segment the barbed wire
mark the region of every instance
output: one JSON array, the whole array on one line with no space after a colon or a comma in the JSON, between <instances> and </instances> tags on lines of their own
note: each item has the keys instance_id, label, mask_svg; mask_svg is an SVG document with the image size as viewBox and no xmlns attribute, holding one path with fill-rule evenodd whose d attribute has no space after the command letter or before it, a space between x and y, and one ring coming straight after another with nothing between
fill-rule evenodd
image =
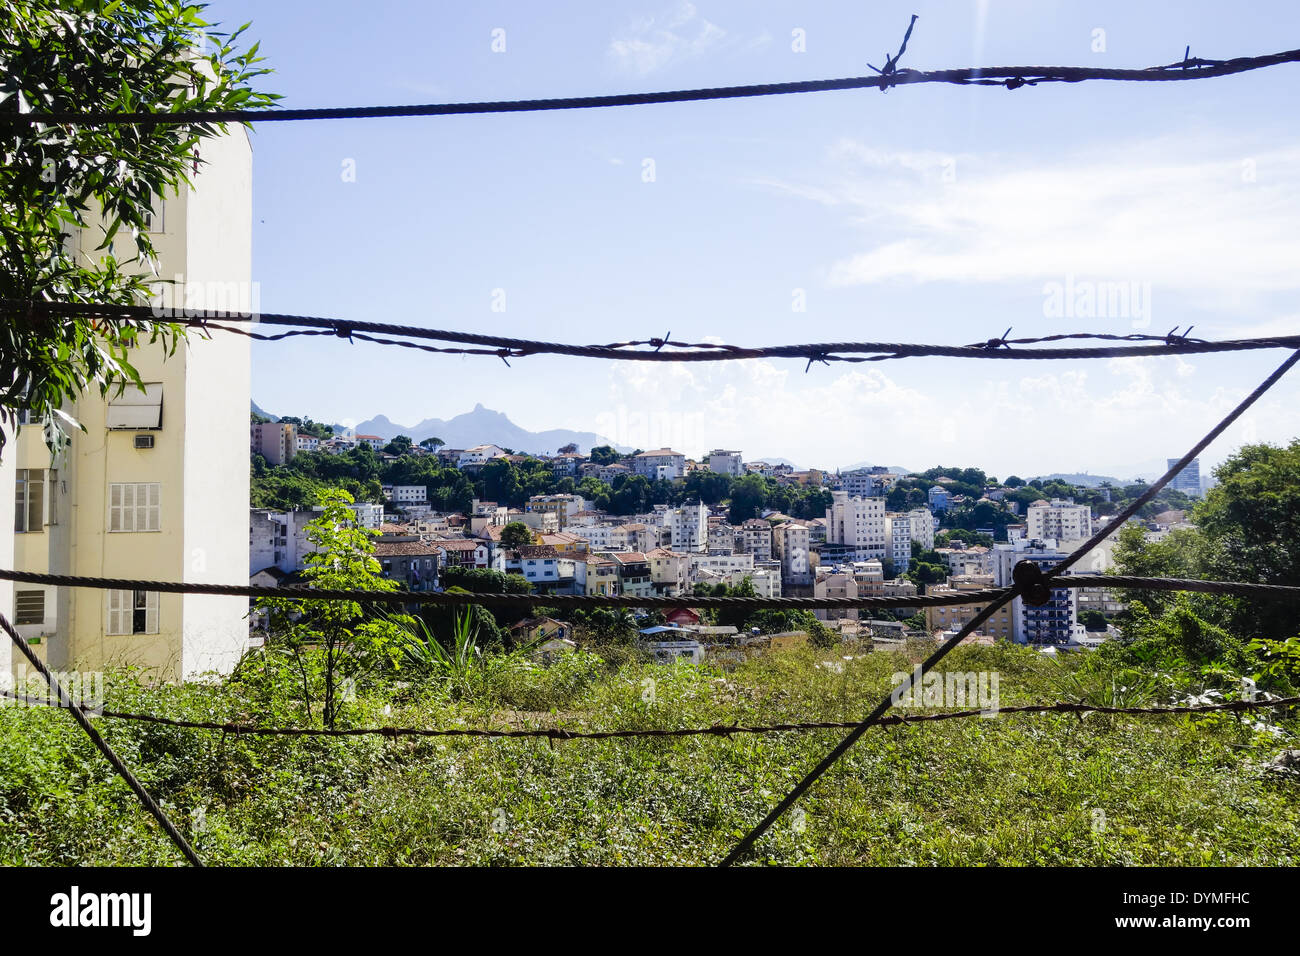
<instances>
[{"instance_id":1,"label":"barbed wire","mask_svg":"<svg viewBox=\"0 0 1300 956\"><path fill-rule=\"evenodd\" d=\"M1300 61L1300 49L1221 60L1186 57L1178 62L1144 68L1113 68L1053 66L1000 66L929 70L894 67L906 46L906 41L898 56L887 59L886 68L873 75L817 80L591 96L475 102L311 108L152 112L71 111L47 112L18 112L17 104L0 116L0 126L77 125L128 125L149 126L231 122L256 123L340 119L363 119L554 111L646 105L864 89L887 90L904 85L945 84L968 86L1000 86L1009 90L1049 83L1076 83L1088 81L1157 82L1191 81L1243 73Z\"/></svg>"},{"instance_id":2,"label":"barbed wire","mask_svg":"<svg viewBox=\"0 0 1300 956\"><path fill-rule=\"evenodd\" d=\"M1064 571L1125 524L1132 515L1170 481L1203 449L1285 375L1300 359L1299 350L1294 353L1240 402L1185 455L1171 466L1146 492L1114 517L1094 536L1080 545L1046 573L1031 559L1020 560L1013 569L1014 588L1008 594L996 599L974 615L949 639L942 644L906 677L898 693L908 694L934 666L1016 595L1029 605L1044 606L1052 599L1052 578L1060 580ZM892 694L883 699L829 754L801 779L767 815L744 835L720 863L720 867L729 867L749 853L762 835L826 772L838 761L869 728L881 720L898 698Z\"/></svg>"},{"instance_id":3,"label":"barbed wire","mask_svg":"<svg viewBox=\"0 0 1300 956\"><path fill-rule=\"evenodd\" d=\"M586 731L557 728L494 729L490 728L427 728L399 726L355 728L267 727L233 721L201 721L106 709L81 710L90 716L188 729L217 731L238 736L315 737L335 738L380 736L392 739L408 737L458 737L502 739L544 738L557 741L709 736L721 737L854 728L859 721L805 721L756 725L726 724L681 728L641 728L603 731ZM1175 716L1300 706L1300 696L1269 699L1239 700L1188 706L1122 707L1069 702L1004 706L975 709L886 715L878 722L878 726L898 726L1002 714L1034 714L1053 713ZM61 709L76 705L54 704L40 698L0 689L0 696L28 705Z\"/></svg>"},{"instance_id":4,"label":"barbed wire","mask_svg":"<svg viewBox=\"0 0 1300 956\"><path fill-rule=\"evenodd\" d=\"M84 304L0 298L0 310L19 322L43 317L169 322L209 332L219 331L240 334L259 341L277 341L296 336L332 336L348 340L415 349L432 353L490 356L506 361L544 354L573 357L645 362L709 362L772 358L792 358L821 363L859 363L921 357L946 357L1000 360L1067 360L1180 355L1300 347L1300 335L1256 337L1213 341L1178 333L1177 327L1164 335L1075 332L1009 339L1005 335L965 345L883 342L831 342L749 347L717 343L677 341L665 336L605 344L581 345L397 324L277 313L251 314L228 310L200 310L202 315L172 314L172 310L145 305ZM1011 347L1080 339L1137 343L1131 345L1041 348ZM464 348L426 345L427 340L475 346ZM266 326L290 329L277 334L252 330Z\"/></svg>"},{"instance_id":5,"label":"barbed wire","mask_svg":"<svg viewBox=\"0 0 1300 956\"><path fill-rule=\"evenodd\" d=\"M27 661L44 679L63 709L67 709L74 720L157 822L191 865L202 867L203 863L188 842L171 821L157 802L90 722L85 711L75 704L57 679L21 637L4 612L0 608L0 626Z\"/></svg>"}]
</instances>

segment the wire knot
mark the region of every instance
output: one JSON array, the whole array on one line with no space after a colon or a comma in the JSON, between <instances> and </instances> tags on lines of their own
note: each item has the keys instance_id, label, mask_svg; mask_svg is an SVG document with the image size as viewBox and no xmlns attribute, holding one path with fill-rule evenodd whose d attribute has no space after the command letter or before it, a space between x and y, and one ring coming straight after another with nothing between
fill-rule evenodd
<instances>
[{"instance_id":1,"label":"wire knot","mask_svg":"<svg viewBox=\"0 0 1300 956\"><path fill-rule=\"evenodd\" d=\"M829 366L828 358L830 353L825 350L818 349L814 350L810 350L807 364L805 370L805 374L809 371L813 362L818 362Z\"/></svg>"},{"instance_id":2,"label":"wire knot","mask_svg":"<svg viewBox=\"0 0 1300 956\"><path fill-rule=\"evenodd\" d=\"M1010 326L1001 336L989 339L983 343L978 345L979 348L987 350L995 350L999 348L1010 348L1010 344L1007 339L1012 329Z\"/></svg>"},{"instance_id":3,"label":"wire knot","mask_svg":"<svg viewBox=\"0 0 1300 956\"><path fill-rule=\"evenodd\" d=\"M1013 569L1013 580L1024 602L1032 606L1043 606L1051 601L1051 590L1045 582L1042 570L1035 562L1026 559L1018 562Z\"/></svg>"},{"instance_id":4,"label":"wire knot","mask_svg":"<svg viewBox=\"0 0 1300 956\"><path fill-rule=\"evenodd\" d=\"M345 323L338 323L335 327L335 333L338 337L347 339L349 343L353 343L353 334L354 330L351 324Z\"/></svg>"}]
</instances>

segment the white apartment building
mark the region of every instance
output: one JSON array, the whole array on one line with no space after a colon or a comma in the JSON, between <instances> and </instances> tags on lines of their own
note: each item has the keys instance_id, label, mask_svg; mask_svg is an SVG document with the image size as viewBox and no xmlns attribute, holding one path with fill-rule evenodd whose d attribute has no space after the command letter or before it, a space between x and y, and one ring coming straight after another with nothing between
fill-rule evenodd
<instances>
[{"instance_id":1,"label":"white apartment building","mask_svg":"<svg viewBox=\"0 0 1300 956\"><path fill-rule=\"evenodd\" d=\"M665 448L640 453L631 460L635 474L642 475L652 480L672 480L684 477L685 471L685 455Z\"/></svg>"},{"instance_id":2,"label":"white apartment building","mask_svg":"<svg viewBox=\"0 0 1300 956\"><path fill-rule=\"evenodd\" d=\"M690 564L690 555L673 551L665 548L655 548L645 553L649 564L651 581L656 591L667 596L676 596L684 590L687 581Z\"/></svg>"},{"instance_id":3,"label":"white apartment building","mask_svg":"<svg viewBox=\"0 0 1300 956\"><path fill-rule=\"evenodd\" d=\"M390 500L399 507L412 504L428 504L427 485L393 485L391 491Z\"/></svg>"},{"instance_id":4,"label":"white apartment building","mask_svg":"<svg viewBox=\"0 0 1300 956\"><path fill-rule=\"evenodd\" d=\"M1067 541L1088 539L1092 533L1092 518L1090 505L1075 504L1072 499L1053 499L1049 502L1036 501L1026 509L1026 537Z\"/></svg>"},{"instance_id":5,"label":"white apartment building","mask_svg":"<svg viewBox=\"0 0 1300 956\"><path fill-rule=\"evenodd\" d=\"M721 577L734 576L741 578L754 573L753 556L749 554L713 554L691 553L688 573L690 582L699 582L706 571Z\"/></svg>"},{"instance_id":6,"label":"white apartment building","mask_svg":"<svg viewBox=\"0 0 1300 956\"><path fill-rule=\"evenodd\" d=\"M743 522L739 527L736 537L743 551L753 554L755 562L763 562L772 560L772 527L770 523L762 519L752 518Z\"/></svg>"},{"instance_id":7,"label":"white apartment building","mask_svg":"<svg viewBox=\"0 0 1300 956\"><path fill-rule=\"evenodd\" d=\"M502 457L506 454L504 450L492 444L484 444L460 451L457 461L458 467L464 467L468 465L480 465L492 459Z\"/></svg>"},{"instance_id":8,"label":"white apartment building","mask_svg":"<svg viewBox=\"0 0 1300 956\"><path fill-rule=\"evenodd\" d=\"M866 498L874 496L878 493L877 481L875 475L865 468L843 472L839 477L841 490L851 497L861 497Z\"/></svg>"},{"instance_id":9,"label":"white apartment building","mask_svg":"<svg viewBox=\"0 0 1300 956\"><path fill-rule=\"evenodd\" d=\"M563 530L587 541L589 551L619 551L630 550L627 529L622 525L566 525Z\"/></svg>"},{"instance_id":10,"label":"white apartment building","mask_svg":"<svg viewBox=\"0 0 1300 956\"><path fill-rule=\"evenodd\" d=\"M763 598L776 598L782 596L781 583L781 576L779 572L764 568L755 570L749 577L756 596Z\"/></svg>"},{"instance_id":11,"label":"white apartment building","mask_svg":"<svg viewBox=\"0 0 1300 956\"><path fill-rule=\"evenodd\" d=\"M805 525L794 522L784 522L773 527L773 555L780 560L783 584L798 587L805 587L812 583L811 572L809 529Z\"/></svg>"},{"instance_id":12,"label":"white apartment building","mask_svg":"<svg viewBox=\"0 0 1300 956\"><path fill-rule=\"evenodd\" d=\"M826 543L854 549L858 560L886 557L887 551L885 499L880 498L851 497L846 491L832 492L832 504L826 513Z\"/></svg>"},{"instance_id":13,"label":"white apartment building","mask_svg":"<svg viewBox=\"0 0 1300 956\"><path fill-rule=\"evenodd\" d=\"M723 450L719 449L711 451L707 457L708 468L711 472L739 477L745 473L745 468L740 451Z\"/></svg>"},{"instance_id":14,"label":"white apartment building","mask_svg":"<svg viewBox=\"0 0 1300 956\"><path fill-rule=\"evenodd\" d=\"M170 357L160 345L140 345L130 357L146 386L104 399L88 392L66 409L86 430L70 430L70 444L52 458L39 425L24 425L3 452L7 479L0 494L14 494L13 566L26 570L78 575L228 584L243 580L248 551L243 529L250 496L244 439L250 401L249 339L216 331L208 338L195 334ZM112 663L139 665L156 678L174 681L232 669L248 646L248 600L244 597L18 585L6 613L22 608L21 629L53 669L96 669ZM202 164L178 194L161 200L154 236L159 276L172 281L160 305L251 311L251 150L245 129L232 125L227 134L202 142ZM99 228L93 225L70 239L84 262L101 256ZM295 429L272 425L264 431L294 438L283 450L283 461L297 452ZM127 237L117 238L118 259L136 254ZM281 454L281 438L262 443L269 460Z\"/></svg>"},{"instance_id":15,"label":"white apartment building","mask_svg":"<svg viewBox=\"0 0 1300 956\"><path fill-rule=\"evenodd\" d=\"M321 439L316 436L299 433L296 437L297 452L315 452L320 450Z\"/></svg>"},{"instance_id":16,"label":"white apartment building","mask_svg":"<svg viewBox=\"0 0 1300 956\"><path fill-rule=\"evenodd\" d=\"M894 565L895 573L900 575L906 572L910 566L912 537L911 532L912 520L910 514L890 513L886 515L888 547L887 555Z\"/></svg>"},{"instance_id":17,"label":"white apartment building","mask_svg":"<svg viewBox=\"0 0 1300 956\"><path fill-rule=\"evenodd\" d=\"M935 519L933 513L926 508L919 508L908 512L911 522L911 531L912 539L920 543L924 550L933 550L935 540Z\"/></svg>"},{"instance_id":18,"label":"white apartment building","mask_svg":"<svg viewBox=\"0 0 1300 956\"><path fill-rule=\"evenodd\" d=\"M1077 621L1077 594L1073 588L1052 588L1049 604L1040 607L1025 604L1019 596L1012 603L1013 638L1016 642L1039 646L1061 645L1069 643L1083 630ZM993 550L993 574L995 587L1005 587L1013 584L1013 569L1020 560L1031 560L1045 570L1057 564L1068 555L1059 549L1055 540L1023 538L1007 544L995 544Z\"/></svg>"},{"instance_id":19,"label":"white apartment building","mask_svg":"<svg viewBox=\"0 0 1300 956\"><path fill-rule=\"evenodd\" d=\"M708 542L708 509L703 503L695 502L668 509L664 512L663 525L670 530L670 548L675 551L693 552L706 550Z\"/></svg>"}]
</instances>

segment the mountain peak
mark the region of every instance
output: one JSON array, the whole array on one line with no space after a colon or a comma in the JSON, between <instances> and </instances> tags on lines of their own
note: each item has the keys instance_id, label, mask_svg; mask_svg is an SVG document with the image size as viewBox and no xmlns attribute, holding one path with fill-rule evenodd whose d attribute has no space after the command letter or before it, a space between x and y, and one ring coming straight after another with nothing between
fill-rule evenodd
<instances>
[{"instance_id":1,"label":"mountain peak","mask_svg":"<svg viewBox=\"0 0 1300 956\"><path fill-rule=\"evenodd\" d=\"M513 423L505 413L488 408L478 401L472 410L447 420L428 418L414 425L396 424L383 414L356 424L357 433L373 434L389 440L398 434L408 435L416 444L429 437L441 438L449 448L465 448L488 443L512 449L522 453L553 454L562 446L573 443L586 452L595 445L612 444L607 438L593 433L559 429L531 432Z\"/></svg>"}]
</instances>

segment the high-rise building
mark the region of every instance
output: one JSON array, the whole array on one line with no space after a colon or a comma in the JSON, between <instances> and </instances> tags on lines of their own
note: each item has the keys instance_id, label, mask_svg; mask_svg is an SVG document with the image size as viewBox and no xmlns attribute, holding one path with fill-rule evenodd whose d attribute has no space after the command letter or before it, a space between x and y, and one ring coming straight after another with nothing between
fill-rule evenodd
<instances>
[{"instance_id":1,"label":"high-rise building","mask_svg":"<svg viewBox=\"0 0 1300 956\"><path fill-rule=\"evenodd\" d=\"M1074 504L1072 499L1053 499L1049 501L1036 501L1026 509L1026 537L1062 541L1086 539L1092 535L1092 517L1090 505Z\"/></svg>"},{"instance_id":2,"label":"high-rise building","mask_svg":"<svg viewBox=\"0 0 1300 956\"><path fill-rule=\"evenodd\" d=\"M1197 497L1201 496L1201 480L1199 466L1199 458L1194 458L1174 477L1169 486L1190 496ZM1167 459L1167 468L1173 468L1180 459Z\"/></svg>"},{"instance_id":3,"label":"high-rise building","mask_svg":"<svg viewBox=\"0 0 1300 956\"><path fill-rule=\"evenodd\" d=\"M247 579L249 482L245 441L250 399L249 339L216 331L209 337L194 334L171 356L157 342L133 349L130 359L145 385L106 398L88 391L66 409L85 429L70 431L70 443L53 457L37 424L22 425L3 451L2 492L14 494L13 561L0 554L5 565L32 571L91 576L229 584ZM22 585L3 606L28 642L54 669L96 669L111 663L138 665L157 678L177 681L210 672L229 672L248 646L247 598L241 597ZM153 219L159 273L169 284L159 308L163 319L168 308L252 311L251 256L251 150L245 129L233 125L227 134L203 141L202 164L179 193L160 202ZM85 262L95 261L102 235L94 223L70 239ZM119 261L135 249L117 248Z\"/></svg>"},{"instance_id":4,"label":"high-rise building","mask_svg":"<svg viewBox=\"0 0 1300 956\"><path fill-rule=\"evenodd\" d=\"M1063 645L1070 643L1078 633L1077 614L1077 596L1072 588L1050 588L1051 598L1044 606L1027 605L1019 596L1012 603L1013 638L1016 642L1038 646ZM1055 540L1021 538L1006 544L994 544L994 584L998 587L1012 586L1014 566L1021 560L1032 560L1040 569L1047 570L1065 559L1066 553L1058 549Z\"/></svg>"},{"instance_id":5,"label":"high-rise building","mask_svg":"<svg viewBox=\"0 0 1300 956\"><path fill-rule=\"evenodd\" d=\"M885 499L854 497L843 491L832 492L832 503L826 514L826 543L853 550L855 560L877 559L886 557L888 548L885 505Z\"/></svg>"}]
</instances>

